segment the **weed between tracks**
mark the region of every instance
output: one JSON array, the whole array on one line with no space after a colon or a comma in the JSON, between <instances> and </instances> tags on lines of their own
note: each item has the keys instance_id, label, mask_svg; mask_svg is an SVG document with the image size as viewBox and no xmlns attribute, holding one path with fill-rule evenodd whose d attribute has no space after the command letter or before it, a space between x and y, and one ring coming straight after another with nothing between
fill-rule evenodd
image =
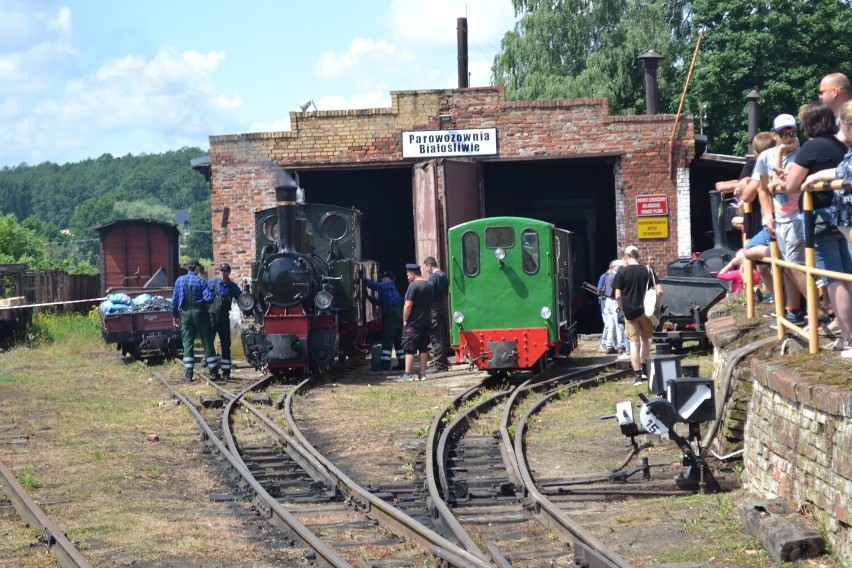
<instances>
[{"instance_id":1,"label":"weed between tracks","mask_svg":"<svg viewBox=\"0 0 852 568\"><path fill-rule=\"evenodd\" d=\"M122 362L113 347L104 345L96 321L82 316L37 316L39 343L0 353L0 410L5 428L28 437L27 444L0 444L0 459L23 481L34 500L48 503L42 507L95 567L153 563L159 566L215 565L228 567L281 565L282 559L297 560L301 553L269 540L251 527L253 516L241 517L236 512L248 513L246 503L212 503L209 496L229 493L216 463L202 452L197 429L183 407L158 403L171 398L159 383L137 365ZM0 512L0 565L31 567L55 564L42 546L33 547L40 532L25 528L13 508ZM173 380L180 378L180 367L168 364L158 368ZM146 440L151 433L160 437L156 443ZM200 392L205 386L193 384Z\"/></svg>"}]
</instances>

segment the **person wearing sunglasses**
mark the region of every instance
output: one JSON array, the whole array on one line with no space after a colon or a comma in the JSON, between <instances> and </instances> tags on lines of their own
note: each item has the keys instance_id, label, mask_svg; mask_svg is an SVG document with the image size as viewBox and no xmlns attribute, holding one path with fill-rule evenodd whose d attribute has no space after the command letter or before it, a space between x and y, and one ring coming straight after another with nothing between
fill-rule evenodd
<instances>
[{"instance_id":1,"label":"person wearing sunglasses","mask_svg":"<svg viewBox=\"0 0 852 568\"><path fill-rule=\"evenodd\" d=\"M842 73L832 73L822 78L818 90L820 101L828 105L839 119L840 114L840 110L844 103L852 99L852 86L847 76Z\"/></svg>"},{"instance_id":2,"label":"person wearing sunglasses","mask_svg":"<svg viewBox=\"0 0 852 568\"><path fill-rule=\"evenodd\" d=\"M771 135L776 145L764 151L758 157L752 177L760 181L759 195L761 204L771 202L773 214L763 220L770 233L775 233L782 259L804 265L804 230L798 201L799 193L778 193L770 190L775 186L782 183L786 176L786 169L794 162L799 150L798 132L796 120L791 114L779 114L773 119ZM797 325L803 325L805 320L804 313L801 308L801 298L806 292L806 281L804 275L796 271L789 270L784 272L784 281L786 300L786 319Z\"/></svg>"}]
</instances>

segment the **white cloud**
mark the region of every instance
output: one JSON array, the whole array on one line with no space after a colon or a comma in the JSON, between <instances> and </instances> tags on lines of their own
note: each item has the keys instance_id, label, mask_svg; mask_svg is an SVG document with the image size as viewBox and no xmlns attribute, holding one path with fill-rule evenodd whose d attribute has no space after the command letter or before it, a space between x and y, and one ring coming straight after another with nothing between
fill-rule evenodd
<instances>
[{"instance_id":1,"label":"white cloud","mask_svg":"<svg viewBox=\"0 0 852 568\"><path fill-rule=\"evenodd\" d=\"M375 40L363 38L357 38L350 43L346 52L340 54L330 51L321 55L314 65L314 70L319 78L328 81L344 78L354 82L358 88L367 88L375 84L375 77L380 77L393 71L415 60L415 55L408 50L397 47L384 40Z\"/></svg>"},{"instance_id":2,"label":"white cloud","mask_svg":"<svg viewBox=\"0 0 852 568\"><path fill-rule=\"evenodd\" d=\"M513 8L509 0L433 0L426 2L419 0L393 0L389 12L390 26L397 41L414 44L433 46L437 45L452 46L456 44L457 36L456 27L458 18L466 17L468 22L468 32L469 44L474 40L484 41L499 47L499 43L504 34L514 27L515 18Z\"/></svg>"}]
</instances>

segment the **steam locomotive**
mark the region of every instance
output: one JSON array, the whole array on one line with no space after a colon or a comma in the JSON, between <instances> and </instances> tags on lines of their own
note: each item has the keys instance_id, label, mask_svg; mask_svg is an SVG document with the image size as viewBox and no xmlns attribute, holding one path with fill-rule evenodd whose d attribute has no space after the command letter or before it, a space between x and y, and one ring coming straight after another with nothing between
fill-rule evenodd
<instances>
[{"instance_id":1,"label":"steam locomotive","mask_svg":"<svg viewBox=\"0 0 852 568\"><path fill-rule=\"evenodd\" d=\"M378 264L361 258L361 214L359 210L330 205L304 203L296 197L303 191L287 172L281 171L275 188L277 207L255 212L256 259L252 264L252 278L249 290L240 296L237 302L244 315L253 319L242 327L241 337L246 361L258 370L282 376L308 370L317 373L328 368L336 358L344 359L364 352L368 334L382 328L378 309L366 301L360 274L377 280Z\"/></svg>"}]
</instances>

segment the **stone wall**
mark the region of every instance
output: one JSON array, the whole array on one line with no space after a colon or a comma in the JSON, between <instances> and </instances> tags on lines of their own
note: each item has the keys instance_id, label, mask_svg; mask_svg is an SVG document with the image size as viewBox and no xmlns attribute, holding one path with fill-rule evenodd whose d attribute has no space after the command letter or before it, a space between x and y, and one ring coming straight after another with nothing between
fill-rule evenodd
<instances>
[{"instance_id":1,"label":"stone wall","mask_svg":"<svg viewBox=\"0 0 852 568\"><path fill-rule=\"evenodd\" d=\"M497 128L498 159L522 159L607 156L617 157L617 210L621 241L635 242L637 233L636 196L649 193L665 193L669 202L669 238L642 242L643 251L664 260L679 256L678 243L689 249L688 166L694 154L694 135L691 117L681 117L676 128L674 115L632 116L610 116L606 99L585 99L546 101L506 101L504 87L480 88L392 92L390 108L290 113L292 131L214 136L210 137L212 234L215 262L228 261L238 274L246 274L254 256L253 211L273 206L274 188L271 167L302 168L357 167L361 165L386 165L403 163L401 143L402 131L439 130L438 115L450 115L452 129Z\"/></svg>"},{"instance_id":2,"label":"stone wall","mask_svg":"<svg viewBox=\"0 0 852 568\"><path fill-rule=\"evenodd\" d=\"M852 564L852 441L852 388L814 384L813 379L771 360L756 358L751 361L753 389L745 432L744 483L759 495L769 497L777 496L811 512L840 558Z\"/></svg>"}]
</instances>

